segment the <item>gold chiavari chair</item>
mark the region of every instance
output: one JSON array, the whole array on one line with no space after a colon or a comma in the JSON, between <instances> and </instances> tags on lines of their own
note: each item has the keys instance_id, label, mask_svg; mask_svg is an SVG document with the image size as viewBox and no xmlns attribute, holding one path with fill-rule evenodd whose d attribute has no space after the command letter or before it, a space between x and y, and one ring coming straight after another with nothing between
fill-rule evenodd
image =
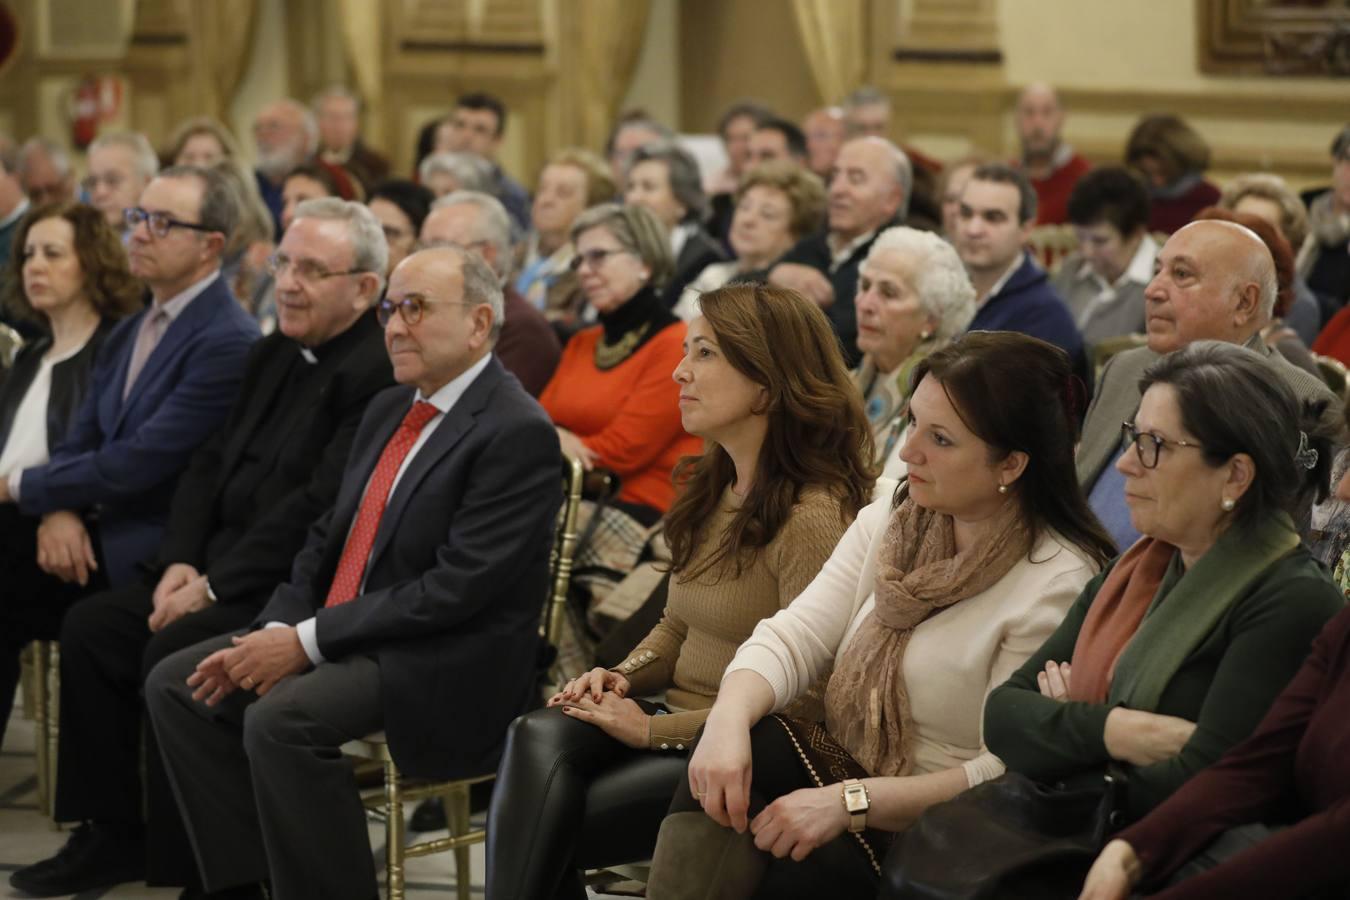
<instances>
[{"instance_id":1,"label":"gold chiavari chair","mask_svg":"<svg viewBox=\"0 0 1350 900\"><path fill-rule=\"evenodd\" d=\"M53 827L57 827L54 818L55 790L57 771L57 752L59 737L59 675L60 657L59 644L55 641L37 640L29 645L23 671L28 681L25 686L25 692L31 691L35 726L36 785L38 809L52 820Z\"/></svg>"},{"instance_id":2,"label":"gold chiavari chair","mask_svg":"<svg viewBox=\"0 0 1350 900\"><path fill-rule=\"evenodd\" d=\"M1067 256L1078 250L1078 241L1073 227L1068 225L1043 225L1032 228L1028 241L1028 248L1034 257L1044 266L1047 271L1053 274Z\"/></svg>"},{"instance_id":3,"label":"gold chiavari chair","mask_svg":"<svg viewBox=\"0 0 1350 900\"><path fill-rule=\"evenodd\" d=\"M401 775L390 753L384 732L379 732L343 745L342 751L349 756L380 763L384 771L383 787L363 792L362 798L367 808L381 811L385 822L386 888L388 900L403 900L405 893L405 859L450 851L455 851L457 900L469 900L471 888L469 847L486 839L484 829L470 830L470 787L495 778L495 772L453 781L410 781ZM556 648L564 620L574 556L578 541L577 521L585 473L580 461L566 456L563 461L564 501L559 513L550 560L550 587L541 618L541 635ZM449 836L405 846L404 804L430 797L443 798Z\"/></svg>"}]
</instances>

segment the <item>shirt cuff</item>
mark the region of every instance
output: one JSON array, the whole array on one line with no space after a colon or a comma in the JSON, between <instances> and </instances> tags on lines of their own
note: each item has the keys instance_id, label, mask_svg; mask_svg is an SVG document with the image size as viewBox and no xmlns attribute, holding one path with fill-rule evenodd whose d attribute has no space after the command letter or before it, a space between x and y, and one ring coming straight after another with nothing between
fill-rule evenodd
<instances>
[{"instance_id":1,"label":"shirt cuff","mask_svg":"<svg viewBox=\"0 0 1350 900\"><path fill-rule=\"evenodd\" d=\"M294 625L299 640L305 653L312 665L317 666L326 661L318 648L316 619L312 617ZM265 624L263 628L290 627L286 622L272 621Z\"/></svg>"},{"instance_id":2,"label":"shirt cuff","mask_svg":"<svg viewBox=\"0 0 1350 900\"><path fill-rule=\"evenodd\" d=\"M18 504L20 501L20 495L23 469L16 469L9 474L7 480L9 493L13 503Z\"/></svg>"}]
</instances>

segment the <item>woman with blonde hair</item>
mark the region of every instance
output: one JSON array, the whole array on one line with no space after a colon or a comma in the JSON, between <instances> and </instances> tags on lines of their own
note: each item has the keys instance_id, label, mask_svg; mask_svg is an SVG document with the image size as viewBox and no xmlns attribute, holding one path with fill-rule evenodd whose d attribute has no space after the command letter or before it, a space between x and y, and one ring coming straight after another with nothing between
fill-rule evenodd
<instances>
[{"instance_id":1,"label":"woman with blonde hair","mask_svg":"<svg viewBox=\"0 0 1350 900\"><path fill-rule=\"evenodd\" d=\"M668 601L660 622L614 670L595 669L570 682L541 710L516 720L510 731L489 819L487 897L585 897L577 869L647 858L671 794L684 775L685 749L704 720L735 647L761 620L784 606L809 584L845 529L871 495L869 433L827 319L815 305L794 293L771 287L743 285L714 290L703 297L701 314L690 323L683 356L674 370L683 427L706 440L703 455L684 459L675 477L681 492L666 517L665 532L673 553ZM637 699L666 690L664 704Z\"/></svg>"}]
</instances>

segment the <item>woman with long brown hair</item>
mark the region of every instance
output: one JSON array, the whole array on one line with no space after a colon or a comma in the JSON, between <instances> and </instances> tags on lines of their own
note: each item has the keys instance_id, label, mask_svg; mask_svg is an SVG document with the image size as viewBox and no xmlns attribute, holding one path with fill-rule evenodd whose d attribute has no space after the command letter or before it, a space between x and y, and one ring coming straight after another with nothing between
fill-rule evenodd
<instances>
[{"instance_id":1,"label":"woman with long brown hair","mask_svg":"<svg viewBox=\"0 0 1350 900\"><path fill-rule=\"evenodd\" d=\"M766 286L738 285L710 292L701 298L701 314L690 322L682 359L674 372L683 427L707 442L703 455L683 460L675 475L679 493L667 516L665 530L672 552L669 597L662 620L616 669L589 671L565 685L544 709L519 718L511 727L489 818L487 897L585 897L576 869L647 858L671 795L684 774L685 753L714 699L723 671L738 645L762 618L785 606L810 583L852 519L869 499L872 486L870 431L827 319L816 306L793 292ZM667 690L664 704L633 699Z\"/></svg>"}]
</instances>

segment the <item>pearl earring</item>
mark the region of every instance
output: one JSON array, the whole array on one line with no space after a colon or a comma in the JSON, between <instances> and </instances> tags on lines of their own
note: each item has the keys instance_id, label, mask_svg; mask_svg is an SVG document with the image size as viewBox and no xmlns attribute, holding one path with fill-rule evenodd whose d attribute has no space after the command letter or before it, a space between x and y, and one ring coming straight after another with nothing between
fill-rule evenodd
<instances>
[{"instance_id":1,"label":"pearl earring","mask_svg":"<svg viewBox=\"0 0 1350 900\"><path fill-rule=\"evenodd\" d=\"M920 341L926 341L930 339L933 334L932 330L925 329L920 332L919 337Z\"/></svg>"},{"instance_id":2,"label":"pearl earring","mask_svg":"<svg viewBox=\"0 0 1350 900\"><path fill-rule=\"evenodd\" d=\"M1221 501L1221 508L1225 511L1232 511L1235 507L1236 503L1232 498L1224 497Z\"/></svg>"},{"instance_id":3,"label":"pearl earring","mask_svg":"<svg viewBox=\"0 0 1350 900\"><path fill-rule=\"evenodd\" d=\"M1004 495L1008 494L1008 486L1004 484L1000 484L997 489L998 493Z\"/></svg>"}]
</instances>

